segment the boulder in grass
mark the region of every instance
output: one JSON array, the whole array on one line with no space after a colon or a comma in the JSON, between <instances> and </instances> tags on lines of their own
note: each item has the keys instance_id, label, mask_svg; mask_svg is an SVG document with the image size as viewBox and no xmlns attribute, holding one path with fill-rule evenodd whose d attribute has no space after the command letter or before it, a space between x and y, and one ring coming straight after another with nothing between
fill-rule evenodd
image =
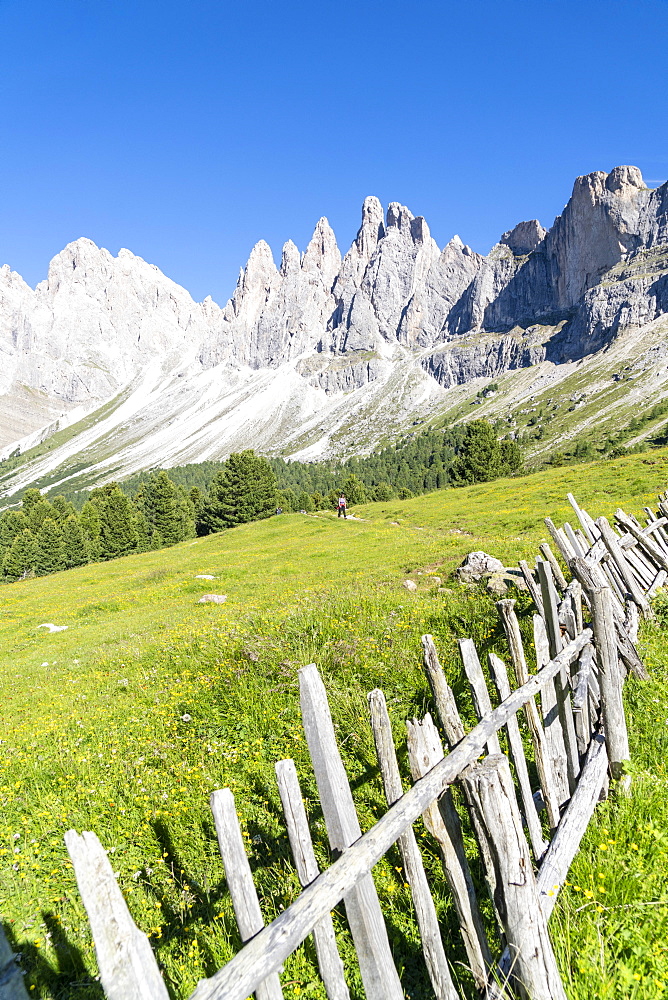
<instances>
[{"instance_id":1,"label":"boulder in grass","mask_svg":"<svg viewBox=\"0 0 668 1000\"><path fill-rule=\"evenodd\" d=\"M505 568L501 561L483 551L475 551L468 554L455 573L460 583L469 584L475 583L493 574L504 574Z\"/></svg>"},{"instance_id":2,"label":"boulder in grass","mask_svg":"<svg viewBox=\"0 0 668 1000\"><path fill-rule=\"evenodd\" d=\"M487 577L486 589L491 593L498 596L506 595L508 588L506 581L501 573L493 573Z\"/></svg>"},{"instance_id":3,"label":"boulder in grass","mask_svg":"<svg viewBox=\"0 0 668 1000\"><path fill-rule=\"evenodd\" d=\"M210 581L215 579L215 575L205 574L199 574L195 576L195 579L201 579L208 580Z\"/></svg>"},{"instance_id":4,"label":"boulder in grass","mask_svg":"<svg viewBox=\"0 0 668 1000\"><path fill-rule=\"evenodd\" d=\"M417 584L413 581L409 579L403 580L403 587L407 590L411 592L417 591Z\"/></svg>"},{"instance_id":5,"label":"boulder in grass","mask_svg":"<svg viewBox=\"0 0 668 1000\"><path fill-rule=\"evenodd\" d=\"M224 603L227 599L227 595L206 594L199 599L197 603L213 603L220 604Z\"/></svg>"}]
</instances>

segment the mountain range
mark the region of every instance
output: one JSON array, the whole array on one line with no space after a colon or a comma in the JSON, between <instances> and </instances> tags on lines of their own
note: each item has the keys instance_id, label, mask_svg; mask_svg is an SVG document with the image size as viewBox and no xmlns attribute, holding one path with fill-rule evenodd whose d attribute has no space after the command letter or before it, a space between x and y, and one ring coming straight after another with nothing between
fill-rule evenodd
<instances>
[{"instance_id":1,"label":"mountain range","mask_svg":"<svg viewBox=\"0 0 668 1000\"><path fill-rule=\"evenodd\" d=\"M567 205L548 231L536 220L519 222L483 257L454 236L442 250L431 236L427 222L396 202L384 210L376 197L365 199L357 238L343 257L326 218L319 220L304 254L290 240L283 248L278 268L266 242L256 243L230 299L222 308L209 298L199 303L157 268L124 249L115 256L82 237L52 259L47 278L33 289L6 265L0 269L0 487L8 497L30 484L71 489L126 476L142 469L219 458L243 448L308 460L366 452L414 426L482 415L505 419L512 436L532 421L526 414L542 413L543 431L530 446L536 455L596 426L614 427L667 394L668 355L668 184L649 190L636 166L622 166L577 178Z\"/></svg>"}]
</instances>

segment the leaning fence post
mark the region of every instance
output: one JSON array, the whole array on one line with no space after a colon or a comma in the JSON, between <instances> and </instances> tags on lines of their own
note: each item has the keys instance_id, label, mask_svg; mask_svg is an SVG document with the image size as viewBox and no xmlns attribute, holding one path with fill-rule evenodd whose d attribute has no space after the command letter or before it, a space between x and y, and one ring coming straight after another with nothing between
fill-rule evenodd
<instances>
[{"instance_id":1,"label":"leaning fence post","mask_svg":"<svg viewBox=\"0 0 668 1000\"><path fill-rule=\"evenodd\" d=\"M343 851L361 837L361 830L348 780L337 745L333 723L324 686L315 664L311 664L299 670L300 700L303 724L315 774L323 813L332 850ZM370 873L363 877L344 898L346 913L355 945L366 995L369 1000L403 1000L404 995L391 952L386 929L373 879Z\"/></svg>"},{"instance_id":2,"label":"leaning fence post","mask_svg":"<svg viewBox=\"0 0 668 1000\"><path fill-rule=\"evenodd\" d=\"M548 933L546 921L542 911L528 846L517 807L509 764L504 755L487 756L476 768L473 776L477 791L476 807L487 832L496 870L497 911L501 914L510 958L510 976L519 995L528 1000L567 1000Z\"/></svg>"},{"instance_id":3,"label":"leaning fence post","mask_svg":"<svg viewBox=\"0 0 668 1000\"><path fill-rule=\"evenodd\" d=\"M276 763L275 770L291 848L301 885L305 887L316 879L319 873L294 760L286 759ZM343 964L338 951L331 913L326 915L314 925L313 935L320 974L329 1000L349 1000L349 992L345 981Z\"/></svg>"},{"instance_id":4,"label":"leaning fence post","mask_svg":"<svg viewBox=\"0 0 668 1000\"><path fill-rule=\"evenodd\" d=\"M65 841L74 869L79 889L89 919L102 984L107 1000L169 1000L168 993L146 935L137 928L130 914L105 851L96 835L90 831L78 835L74 829L65 833Z\"/></svg>"},{"instance_id":5,"label":"leaning fence post","mask_svg":"<svg viewBox=\"0 0 668 1000\"><path fill-rule=\"evenodd\" d=\"M459 1000L459 995L453 983L442 940L435 906L430 890L421 855L413 829L409 826L398 840L407 880L410 886L426 962L436 1000ZM368 694L371 723L382 780L388 805L393 805L404 793L392 735L391 724L383 692L378 688Z\"/></svg>"},{"instance_id":6,"label":"leaning fence post","mask_svg":"<svg viewBox=\"0 0 668 1000\"><path fill-rule=\"evenodd\" d=\"M574 791L579 770L579 758L569 690L570 682L568 671L564 668L554 678L559 714L566 753L569 789L571 795ZM563 645L557 607L557 599L549 563L539 560L537 566L545 612L544 616L547 629L551 658L557 656Z\"/></svg>"},{"instance_id":7,"label":"leaning fence post","mask_svg":"<svg viewBox=\"0 0 668 1000\"><path fill-rule=\"evenodd\" d=\"M464 847L460 820L452 799L451 790L447 787L440 797L429 804L423 813L425 825L439 845L445 873L451 889L471 970L479 989L485 989L492 960ZM407 722L409 764L414 781L418 780L433 768L444 756L440 738L431 717L428 713L421 724L417 719Z\"/></svg>"},{"instance_id":8,"label":"leaning fence post","mask_svg":"<svg viewBox=\"0 0 668 1000\"><path fill-rule=\"evenodd\" d=\"M594 637L600 664L599 682L601 697L601 704L611 777L616 781L624 777L624 763L630 759L628 737L622 695L622 684L618 659L616 633L612 608L611 594L608 588L601 588L590 592ZM628 789L629 781L628 775L622 784Z\"/></svg>"},{"instance_id":9,"label":"leaning fence post","mask_svg":"<svg viewBox=\"0 0 668 1000\"><path fill-rule=\"evenodd\" d=\"M0 1000L28 1000L28 994L25 988L22 971L16 963L14 955L6 939L2 926L0 924Z\"/></svg>"},{"instance_id":10,"label":"leaning fence post","mask_svg":"<svg viewBox=\"0 0 668 1000\"><path fill-rule=\"evenodd\" d=\"M235 807L234 796L229 788L214 790L210 797L210 804L214 817L220 851L225 869L225 874L241 939L245 943L263 929L264 922L246 853ZM283 995L278 974L273 972L254 989L257 1000L282 1000Z\"/></svg>"}]
</instances>

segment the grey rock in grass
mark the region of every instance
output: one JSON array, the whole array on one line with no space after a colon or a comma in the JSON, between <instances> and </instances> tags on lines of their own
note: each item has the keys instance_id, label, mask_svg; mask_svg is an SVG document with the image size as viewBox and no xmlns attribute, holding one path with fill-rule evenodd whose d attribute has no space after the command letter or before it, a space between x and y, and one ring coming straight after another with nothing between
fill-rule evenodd
<instances>
[{"instance_id":1,"label":"grey rock in grass","mask_svg":"<svg viewBox=\"0 0 668 1000\"><path fill-rule=\"evenodd\" d=\"M508 587L503 574L499 573L493 573L487 578L486 589L491 593L497 595L503 595L507 593Z\"/></svg>"},{"instance_id":2,"label":"grey rock in grass","mask_svg":"<svg viewBox=\"0 0 668 1000\"><path fill-rule=\"evenodd\" d=\"M215 575L204 574L200 574L195 576L195 579L201 579L208 580L210 581L215 579Z\"/></svg>"},{"instance_id":3,"label":"grey rock in grass","mask_svg":"<svg viewBox=\"0 0 668 1000\"><path fill-rule=\"evenodd\" d=\"M407 591L412 592L418 591L417 584L413 581L409 579L403 580L403 586Z\"/></svg>"},{"instance_id":4,"label":"grey rock in grass","mask_svg":"<svg viewBox=\"0 0 668 1000\"><path fill-rule=\"evenodd\" d=\"M467 555L455 574L460 583L470 584L475 583L492 574L502 574L506 571L503 562L481 550L477 550Z\"/></svg>"},{"instance_id":5,"label":"grey rock in grass","mask_svg":"<svg viewBox=\"0 0 668 1000\"><path fill-rule=\"evenodd\" d=\"M197 603L210 603L221 604L227 601L227 595L207 594L199 599Z\"/></svg>"}]
</instances>

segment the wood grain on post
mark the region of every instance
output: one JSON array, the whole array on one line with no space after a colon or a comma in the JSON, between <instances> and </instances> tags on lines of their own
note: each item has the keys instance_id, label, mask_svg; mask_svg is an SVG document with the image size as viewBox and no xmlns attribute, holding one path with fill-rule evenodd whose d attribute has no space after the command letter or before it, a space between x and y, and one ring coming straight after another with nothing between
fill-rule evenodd
<instances>
[{"instance_id":1,"label":"wood grain on post","mask_svg":"<svg viewBox=\"0 0 668 1000\"><path fill-rule=\"evenodd\" d=\"M568 780L570 795L574 791L579 770L579 759L570 694L570 677L565 668L554 680L559 715L566 754ZM557 655L563 646L557 607L557 598L549 563L540 560L537 566L545 610L545 619L551 658Z\"/></svg>"},{"instance_id":2,"label":"wood grain on post","mask_svg":"<svg viewBox=\"0 0 668 1000\"><path fill-rule=\"evenodd\" d=\"M668 571L668 558L655 541L647 535L639 528L632 521L623 511L619 510L616 513L616 517L619 522L629 533L635 537L641 547L658 567Z\"/></svg>"},{"instance_id":3,"label":"wood grain on post","mask_svg":"<svg viewBox=\"0 0 668 1000\"><path fill-rule=\"evenodd\" d=\"M442 859L444 871L452 892L465 948L472 973L480 990L485 988L492 960L465 851L460 820L453 802L450 789L446 789L442 795L427 806L422 815L425 825L438 844ZM434 768L444 757L439 735L429 713L421 723L416 719L407 723L409 762L413 779L417 781Z\"/></svg>"},{"instance_id":4,"label":"wood grain on post","mask_svg":"<svg viewBox=\"0 0 668 1000\"><path fill-rule=\"evenodd\" d=\"M571 559L575 557L575 553L563 530L556 527L550 518L545 518L544 522L554 542L562 556L568 565Z\"/></svg>"},{"instance_id":5,"label":"wood grain on post","mask_svg":"<svg viewBox=\"0 0 668 1000\"><path fill-rule=\"evenodd\" d=\"M531 789L527 764L517 716L512 716L506 725L509 746L514 763L523 803L524 813L535 859L539 862L548 846L544 839L540 821ZM489 653L489 666L502 702L510 696L511 690L505 663L495 653Z\"/></svg>"},{"instance_id":6,"label":"wood grain on post","mask_svg":"<svg viewBox=\"0 0 668 1000\"><path fill-rule=\"evenodd\" d=\"M547 920L553 909L560 889L567 877L570 867L602 791L607 771L607 757L604 738L598 734L592 738L583 766L578 785L540 867L538 878L538 889L542 908Z\"/></svg>"},{"instance_id":7,"label":"wood grain on post","mask_svg":"<svg viewBox=\"0 0 668 1000\"><path fill-rule=\"evenodd\" d=\"M215 822L219 847L225 870L225 874L241 939L245 944L264 928L264 922L244 845L233 794L229 788L214 790L210 797L210 803ZM264 979L256 984L255 993L257 1000L282 1000L283 995L278 974L273 972Z\"/></svg>"},{"instance_id":8,"label":"wood grain on post","mask_svg":"<svg viewBox=\"0 0 668 1000\"><path fill-rule=\"evenodd\" d=\"M525 714L534 749L534 756L543 798L550 826L553 830L559 824L561 798L553 764L552 757L540 715L534 699L530 699L524 707ZM521 685L528 681L529 675L519 624L515 610L515 601L511 599L503 599L496 604L505 632L517 683ZM544 666L549 660L548 654L540 666ZM549 683L553 692L553 682Z\"/></svg>"},{"instance_id":9,"label":"wood grain on post","mask_svg":"<svg viewBox=\"0 0 668 1000\"><path fill-rule=\"evenodd\" d=\"M554 682L550 681L543 686L541 693L541 704L546 757L549 762L553 781L551 785L551 795L557 800L556 821L550 824L553 830L558 826L560 809L570 798L565 744L562 731L557 698ZM544 619L539 615L533 615L534 644L538 671L550 661L549 645Z\"/></svg>"},{"instance_id":10,"label":"wood grain on post","mask_svg":"<svg viewBox=\"0 0 668 1000\"><path fill-rule=\"evenodd\" d=\"M582 648L593 636L587 628L555 658L465 736L455 749L410 788L406 793L379 821L324 872L282 913L212 977L199 983L189 1000L244 1000L256 987L259 978L279 969L284 961L311 931L315 923L362 881L408 826L413 824L424 811L466 767L480 756L491 732L497 731L560 670L578 657Z\"/></svg>"},{"instance_id":11,"label":"wood grain on post","mask_svg":"<svg viewBox=\"0 0 668 1000\"><path fill-rule=\"evenodd\" d=\"M540 589L528 564L525 560L519 560L519 567L521 571L537 610L539 614L543 614L543 607Z\"/></svg>"},{"instance_id":12,"label":"wood grain on post","mask_svg":"<svg viewBox=\"0 0 668 1000\"><path fill-rule=\"evenodd\" d=\"M15 956L8 943L3 929L0 924L0 1000L28 1000L28 994L25 988L22 971L16 963Z\"/></svg>"},{"instance_id":13,"label":"wood grain on post","mask_svg":"<svg viewBox=\"0 0 668 1000\"><path fill-rule=\"evenodd\" d=\"M315 664L310 664L299 671L301 713L331 847L338 851L344 851L361 837L361 830L347 777L336 741L335 732L324 686ZM344 899L347 917L359 962L361 974L368 1000L403 1000L403 993L390 948L386 929L372 875L368 872Z\"/></svg>"},{"instance_id":14,"label":"wood grain on post","mask_svg":"<svg viewBox=\"0 0 668 1000\"><path fill-rule=\"evenodd\" d=\"M479 720L484 717L492 711L492 706L485 678L473 640L469 639L458 639L458 645L463 665L472 693L475 712ZM496 732L490 739L487 745L487 752L497 754L502 752Z\"/></svg>"},{"instance_id":15,"label":"wood grain on post","mask_svg":"<svg viewBox=\"0 0 668 1000\"><path fill-rule=\"evenodd\" d=\"M592 729L589 710L590 700L590 678L593 672L594 654L593 646L589 645L583 649L579 659L578 670L574 679L573 702L573 709L578 749L581 756L585 754L590 742Z\"/></svg>"},{"instance_id":16,"label":"wood grain on post","mask_svg":"<svg viewBox=\"0 0 668 1000\"><path fill-rule=\"evenodd\" d=\"M422 636L423 658L424 666L436 705L438 715L450 747L454 748L466 734L461 721L452 690L447 682L443 669L440 663L432 635L427 634Z\"/></svg>"},{"instance_id":17,"label":"wood grain on post","mask_svg":"<svg viewBox=\"0 0 668 1000\"><path fill-rule=\"evenodd\" d=\"M650 611L649 603L645 597L641 587L639 586L619 544L619 539L605 517L599 517L596 522L600 530L604 542L621 576L628 591L641 610L645 613Z\"/></svg>"},{"instance_id":18,"label":"wood grain on post","mask_svg":"<svg viewBox=\"0 0 668 1000\"><path fill-rule=\"evenodd\" d=\"M452 750L463 739L465 732L452 690L448 685L431 636L426 635L422 638L425 665L434 693L440 690L440 695L436 700L440 718L449 745ZM486 843L485 833L472 806L469 769L465 768L459 776L459 781L478 843L486 881L492 897L495 875L489 847Z\"/></svg>"},{"instance_id":19,"label":"wood grain on post","mask_svg":"<svg viewBox=\"0 0 668 1000\"><path fill-rule=\"evenodd\" d=\"M79 890L87 913L95 948L101 983L108 1000L169 1000L169 995L159 970L147 936L137 928L130 914L105 851L96 835L91 832L84 832L80 835L70 829L65 835L65 841L74 869Z\"/></svg>"},{"instance_id":20,"label":"wood grain on post","mask_svg":"<svg viewBox=\"0 0 668 1000\"><path fill-rule=\"evenodd\" d=\"M305 887L312 883L320 873L314 852L307 818L294 761L288 759L276 762L275 771L292 853L301 885ZM319 970L329 1000L349 1000L349 992L345 981L343 964L338 951L332 918L329 912L314 925L313 934Z\"/></svg>"},{"instance_id":21,"label":"wood grain on post","mask_svg":"<svg viewBox=\"0 0 668 1000\"><path fill-rule=\"evenodd\" d=\"M594 544L598 537L599 533L591 520L579 506L572 493L568 493L567 498L580 524L583 531L587 537L590 545Z\"/></svg>"},{"instance_id":22,"label":"wood grain on post","mask_svg":"<svg viewBox=\"0 0 668 1000\"><path fill-rule=\"evenodd\" d=\"M430 890L421 855L413 829L409 826L397 841L402 857L405 874L410 887L427 967L435 996L439 1000L459 1000L459 995L453 983L441 936L436 910ZM395 751L390 720L383 691L376 689L368 695L372 730L387 802L390 807L403 796L404 791Z\"/></svg>"},{"instance_id":23,"label":"wood grain on post","mask_svg":"<svg viewBox=\"0 0 668 1000\"><path fill-rule=\"evenodd\" d=\"M599 681L601 694L601 704L606 743L611 776L615 781L624 778L624 763L630 759L628 737L622 695L622 684L618 661L616 637L609 590L605 587L591 593L594 638L600 665Z\"/></svg>"},{"instance_id":24,"label":"wood grain on post","mask_svg":"<svg viewBox=\"0 0 668 1000\"><path fill-rule=\"evenodd\" d=\"M545 542L538 545L543 556L551 565L555 581L562 594L567 590L568 584L558 561L553 553L549 544Z\"/></svg>"},{"instance_id":25,"label":"wood grain on post","mask_svg":"<svg viewBox=\"0 0 668 1000\"><path fill-rule=\"evenodd\" d=\"M503 755L488 756L476 769L477 807L491 843L496 870L497 909L501 913L510 960L511 980L519 996L533 1000L567 1000L548 933L546 920L541 908L529 850L518 811L508 761Z\"/></svg>"}]
</instances>

